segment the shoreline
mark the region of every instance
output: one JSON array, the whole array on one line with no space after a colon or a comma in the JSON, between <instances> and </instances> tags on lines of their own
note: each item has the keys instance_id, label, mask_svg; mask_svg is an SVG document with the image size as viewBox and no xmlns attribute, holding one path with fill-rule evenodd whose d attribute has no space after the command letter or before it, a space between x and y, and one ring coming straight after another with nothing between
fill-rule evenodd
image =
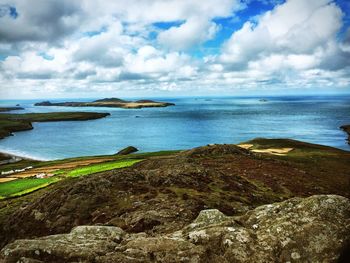
<instances>
[{"instance_id":1,"label":"shoreline","mask_svg":"<svg viewBox=\"0 0 350 263\"><path fill-rule=\"evenodd\" d=\"M23 155L21 154L14 153L10 151L2 150L0 150L0 156L5 158L8 157L8 159L6 159L0 160L0 166L3 165L14 163L24 160L33 161L47 161L47 160L40 158L35 157L24 154Z\"/></svg>"}]
</instances>

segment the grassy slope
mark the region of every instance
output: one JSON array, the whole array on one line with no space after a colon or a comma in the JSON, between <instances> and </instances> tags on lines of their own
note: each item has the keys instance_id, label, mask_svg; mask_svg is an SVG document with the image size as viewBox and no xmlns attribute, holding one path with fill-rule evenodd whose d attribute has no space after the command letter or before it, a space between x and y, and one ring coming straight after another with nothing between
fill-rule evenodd
<instances>
[{"instance_id":1,"label":"grassy slope","mask_svg":"<svg viewBox=\"0 0 350 263\"><path fill-rule=\"evenodd\" d=\"M0 183L0 199L2 199L10 197L14 197L22 195L36 190L47 186L60 180L58 177L49 177L51 178L35 179L30 178L24 179L20 179L8 182L2 183Z\"/></svg>"},{"instance_id":2,"label":"grassy slope","mask_svg":"<svg viewBox=\"0 0 350 263\"><path fill-rule=\"evenodd\" d=\"M312 144L286 139L267 139L259 138L246 142L254 145L252 149L257 149L290 147L294 149L285 156L273 156L266 154L262 154L260 158L272 158L293 163L293 166L308 170L311 177L314 175L322 178L327 178L326 182L330 186L338 184L342 180L344 180L344 174L349 174L349 168L350 152L344 151L330 147ZM55 173L60 176L63 175L66 177L76 177L116 169L130 166L142 160L154 157L167 156L178 153L180 151L163 151L159 152L131 154L127 156L120 156L116 155L108 156L83 157L44 162L25 160L25 163L21 163L6 165L4 170L20 168L30 165L37 167L42 167L70 162L95 158L95 159L108 157L112 157L116 160L97 164L93 164L86 166L65 170L60 170ZM9 186L23 180L23 183L29 182L28 186L23 189L18 189L19 193L23 190L33 191L31 185L33 179L21 179L15 181L4 183L0 191L0 196L4 196L9 197L10 195L4 190L6 185ZM344 186L348 183L344 181ZM41 185L48 186L43 184Z\"/></svg>"},{"instance_id":3,"label":"grassy slope","mask_svg":"<svg viewBox=\"0 0 350 263\"><path fill-rule=\"evenodd\" d=\"M326 189L339 188L339 190L345 191L348 189L350 182L350 152L327 146L314 144L288 139L270 139L258 138L244 143L246 143L255 145L251 149L283 148L284 147L293 148L293 150L284 156L273 156L274 159L277 159L291 163L295 167L309 172L304 177L309 179L305 183L312 185L314 178L318 178L320 186ZM268 155L262 155L262 158L272 158Z\"/></svg>"},{"instance_id":4,"label":"grassy slope","mask_svg":"<svg viewBox=\"0 0 350 263\"><path fill-rule=\"evenodd\" d=\"M142 159L138 160L120 160L112 162L108 162L104 163L90 165L74 169L67 171L59 171L58 174L64 174L69 177L74 177L83 176L91 174L109 170L122 168L131 166L132 165L138 162L142 161Z\"/></svg>"},{"instance_id":5,"label":"grassy slope","mask_svg":"<svg viewBox=\"0 0 350 263\"><path fill-rule=\"evenodd\" d=\"M96 159L108 157L114 157L116 161L111 161L70 169L60 170L56 172L57 176L43 179L32 179L28 178L24 179L17 179L17 180L4 183L0 183L0 199L11 197L18 196L32 192L40 188L44 188L50 184L57 182L65 177L76 177L88 175L95 173L116 169L132 166L134 164L141 161L145 158L150 158L156 156L169 155L179 152L177 151L161 151L159 152L134 154L126 156L121 156L115 155L111 156L107 155L106 156L86 157L71 158L62 160L42 162L38 161L24 160L21 162L14 164L5 165L5 169L1 168L0 170L7 171L13 169L20 169L27 166L34 166L35 168L48 166L70 162L80 160L85 160L94 158ZM51 181L48 183L44 180Z\"/></svg>"},{"instance_id":6,"label":"grassy slope","mask_svg":"<svg viewBox=\"0 0 350 263\"><path fill-rule=\"evenodd\" d=\"M174 154L179 152L178 150L175 150L171 151L162 151L146 153L142 153L130 154L126 156L114 155L87 156L81 157L77 157L64 159L51 161L45 161L27 160L23 160L19 162L11 164L1 165L0 168L0 172L5 171L7 171L15 169L22 169L29 166L32 166L36 168L43 167L51 165L61 164L75 161L93 159L113 158L116 160L124 160L125 158L130 159L140 159L153 157L158 156L164 156Z\"/></svg>"}]
</instances>

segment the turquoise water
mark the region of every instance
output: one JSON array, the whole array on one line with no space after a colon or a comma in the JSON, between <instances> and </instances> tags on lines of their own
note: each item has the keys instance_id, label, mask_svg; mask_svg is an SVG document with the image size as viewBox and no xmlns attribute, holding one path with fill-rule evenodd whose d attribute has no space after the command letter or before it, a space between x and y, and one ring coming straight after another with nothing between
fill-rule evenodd
<instances>
[{"instance_id":1,"label":"turquoise water","mask_svg":"<svg viewBox=\"0 0 350 263\"><path fill-rule=\"evenodd\" d=\"M97 120L73 122L60 122L34 123L34 130L16 133L11 137L0 140L0 151L46 160L80 156L112 154L120 149L129 145L137 146L142 152L175 149L185 149L213 143L237 143L258 137L275 138L291 138L350 150L349 145L345 142L346 134L338 128L344 124L350 124L350 96L309 97L267 97L267 102L262 102L257 98L181 98L171 99L153 98L159 100L177 103L175 107L138 109L96 108L44 107L36 107L32 104L39 101L1 101L0 106L13 106L18 103L27 109L18 112L82 111L110 112L111 116Z\"/></svg>"}]
</instances>

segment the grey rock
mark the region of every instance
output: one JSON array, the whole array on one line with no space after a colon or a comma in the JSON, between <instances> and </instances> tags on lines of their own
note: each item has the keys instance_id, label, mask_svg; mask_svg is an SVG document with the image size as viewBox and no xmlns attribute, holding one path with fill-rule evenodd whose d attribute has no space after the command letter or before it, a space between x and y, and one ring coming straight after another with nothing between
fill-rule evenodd
<instances>
[{"instance_id":1,"label":"grey rock","mask_svg":"<svg viewBox=\"0 0 350 263\"><path fill-rule=\"evenodd\" d=\"M145 233L129 234L117 227L93 226L80 226L75 228L68 234L53 235L32 240L18 240L6 246L1 252L1 262L170 262L325 262L337 262L344 252L350 241L350 202L347 198L335 195L317 195L306 198L294 198L278 203L261 206L240 216L229 217L215 209L201 211L196 219L189 225L178 231L172 233L152 236Z\"/></svg>"}]
</instances>

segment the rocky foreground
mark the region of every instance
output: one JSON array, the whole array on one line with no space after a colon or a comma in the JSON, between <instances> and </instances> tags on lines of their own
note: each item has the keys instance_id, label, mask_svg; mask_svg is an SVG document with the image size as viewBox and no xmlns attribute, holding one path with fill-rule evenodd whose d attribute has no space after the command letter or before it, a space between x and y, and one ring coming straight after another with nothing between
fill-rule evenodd
<instances>
[{"instance_id":1,"label":"rocky foreground","mask_svg":"<svg viewBox=\"0 0 350 263\"><path fill-rule=\"evenodd\" d=\"M276 147L294 148L284 156L253 152L233 145L217 145L201 147L171 155L150 157L130 167L67 180L20 198L0 202L0 242L2 262L349 262L350 226L350 153L333 148L290 140L276 140L258 139L246 143L253 144L252 150Z\"/></svg>"},{"instance_id":2,"label":"rocky foreground","mask_svg":"<svg viewBox=\"0 0 350 263\"><path fill-rule=\"evenodd\" d=\"M173 106L176 104L164 102L159 102L151 100L146 100L128 101L116 98L106 98L104 99L97 100L90 102L67 102L51 103L50 101L46 101L40 102L35 104L35 106L54 106L77 107L112 107L116 108L135 109L154 107L162 107Z\"/></svg>"},{"instance_id":3,"label":"rocky foreground","mask_svg":"<svg viewBox=\"0 0 350 263\"><path fill-rule=\"evenodd\" d=\"M2 249L1 254L2 262L96 262L191 262L335 262L347 259L346 248L350 241L350 200L341 196L331 195L315 195L308 198L293 198L283 202L261 206L249 211L242 215L230 217L225 215L216 209L202 210L192 223L177 231L166 234L152 236L145 233L127 233L118 227L108 226L79 226L72 229L70 233L55 235L29 240L18 240Z\"/></svg>"}]
</instances>

